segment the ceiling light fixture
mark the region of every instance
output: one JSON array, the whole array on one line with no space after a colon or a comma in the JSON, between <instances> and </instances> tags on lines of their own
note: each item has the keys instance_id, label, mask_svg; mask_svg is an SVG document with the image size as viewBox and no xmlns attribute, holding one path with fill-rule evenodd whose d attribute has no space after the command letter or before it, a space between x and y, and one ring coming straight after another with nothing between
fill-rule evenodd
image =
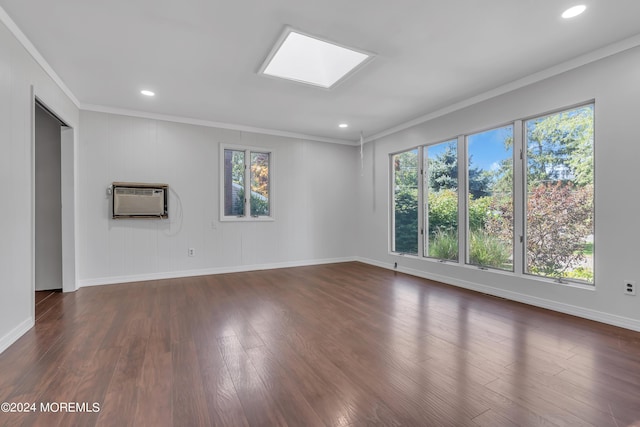
<instances>
[{"instance_id":1,"label":"ceiling light fixture","mask_svg":"<svg viewBox=\"0 0 640 427\"><path fill-rule=\"evenodd\" d=\"M317 86L328 89L333 87L373 58L373 54L344 47L286 27L283 33L261 67L259 73Z\"/></svg>"},{"instance_id":2,"label":"ceiling light fixture","mask_svg":"<svg viewBox=\"0 0 640 427\"><path fill-rule=\"evenodd\" d=\"M564 11L561 16L565 19L569 19L577 16L581 14L586 10L586 6L584 5L576 5Z\"/></svg>"},{"instance_id":3,"label":"ceiling light fixture","mask_svg":"<svg viewBox=\"0 0 640 427\"><path fill-rule=\"evenodd\" d=\"M151 97L155 96L155 93L153 91L147 90L141 90L140 92L141 94L146 96Z\"/></svg>"},{"instance_id":4,"label":"ceiling light fixture","mask_svg":"<svg viewBox=\"0 0 640 427\"><path fill-rule=\"evenodd\" d=\"M348 128L348 124L344 123L342 123L338 125L340 129L341 128Z\"/></svg>"}]
</instances>

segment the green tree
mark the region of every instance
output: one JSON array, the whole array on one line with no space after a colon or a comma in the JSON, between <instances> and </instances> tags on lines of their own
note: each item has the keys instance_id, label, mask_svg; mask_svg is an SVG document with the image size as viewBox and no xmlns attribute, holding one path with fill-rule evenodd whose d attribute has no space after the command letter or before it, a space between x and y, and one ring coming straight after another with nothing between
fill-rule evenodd
<instances>
[{"instance_id":1,"label":"green tree","mask_svg":"<svg viewBox=\"0 0 640 427\"><path fill-rule=\"evenodd\" d=\"M592 105L528 121L526 125L527 139L528 181L530 188L545 182L566 181L571 181L578 186L593 184L593 107Z\"/></svg>"},{"instance_id":2,"label":"green tree","mask_svg":"<svg viewBox=\"0 0 640 427\"><path fill-rule=\"evenodd\" d=\"M396 188L417 188L418 184L417 178L418 176L418 168L417 149L397 154L394 157L394 175Z\"/></svg>"},{"instance_id":3,"label":"green tree","mask_svg":"<svg viewBox=\"0 0 640 427\"><path fill-rule=\"evenodd\" d=\"M417 189L405 188L395 194L395 252L417 254L418 252L418 194Z\"/></svg>"},{"instance_id":4,"label":"green tree","mask_svg":"<svg viewBox=\"0 0 640 427\"><path fill-rule=\"evenodd\" d=\"M417 149L393 155L394 169L394 231L395 235L394 244L394 251L404 253L418 253L418 150Z\"/></svg>"},{"instance_id":5,"label":"green tree","mask_svg":"<svg viewBox=\"0 0 640 427\"><path fill-rule=\"evenodd\" d=\"M442 152L435 157L429 157L428 165L429 173L429 192L438 192L447 189L457 189L458 185L458 168L456 147L454 143L451 143L446 146L445 151Z\"/></svg>"},{"instance_id":6,"label":"green tree","mask_svg":"<svg viewBox=\"0 0 640 427\"><path fill-rule=\"evenodd\" d=\"M428 164L429 174L429 191L439 191L445 189L457 189L458 185L458 172L457 153L455 147L455 142L447 145L446 149L437 156L433 158L429 158ZM490 189L492 181L492 177L490 173L478 168L472 167L472 160L470 157L469 162L469 191L474 197L478 198L490 195Z\"/></svg>"},{"instance_id":7,"label":"green tree","mask_svg":"<svg viewBox=\"0 0 640 427\"><path fill-rule=\"evenodd\" d=\"M492 188L492 193L503 194L509 194L513 192L513 158L509 157L500 161L499 166L496 170L492 171L492 179L493 183ZM505 150L508 151L512 148L514 142L513 140L513 136L507 136L504 141Z\"/></svg>"}]
</instances>

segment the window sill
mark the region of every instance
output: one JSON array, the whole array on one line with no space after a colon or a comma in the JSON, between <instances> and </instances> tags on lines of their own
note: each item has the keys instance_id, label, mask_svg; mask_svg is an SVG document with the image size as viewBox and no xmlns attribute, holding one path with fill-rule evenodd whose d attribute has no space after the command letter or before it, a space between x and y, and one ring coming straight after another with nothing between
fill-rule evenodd
<instances>
[{"instance_id":1,"label":"window sill","mask_svg":"<svg viewBox=\"0 0 640 427\"><path fill-rule=\"evenodd\" d=\"M224 217L220 218L220 222L271 222L276 221L274 217L268 216L270 217Z\"/></svg>"},{"instance_id":2,"label":"window sill","mask_svg":"<svg viewBox=\"0 0 640 427\"><path fill-rule=\"evenodd\" d=\"M531 280L541 283L559 286L565 286L579 289L595 291L596 289L595 283L591 284L568 280L560 282L554 279L524 273L520 274L513 271L510 271L487 267L488 268L483 268L473 265L460 263L457 261L436 259L436 258L423 257L413 254L405 254L389 251L389 255L405 258L434 263L454 266L458 268L471 269L483 272L486 272Z\"/></svg>"}]
</instances>

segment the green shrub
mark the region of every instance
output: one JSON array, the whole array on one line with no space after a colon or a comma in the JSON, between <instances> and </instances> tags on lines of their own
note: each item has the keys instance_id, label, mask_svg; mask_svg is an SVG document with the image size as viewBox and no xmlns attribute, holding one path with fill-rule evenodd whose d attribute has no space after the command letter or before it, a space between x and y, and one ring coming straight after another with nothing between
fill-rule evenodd
<instances>
[{"instance_id":1,"label":"green shrub","mask_svg":"<svg viewBox=\"0 0 640 427\"><path fill-rule=\"evenodd\" d=\"M491 210L490 208L492 201L492 197L486 197L474 198L470 195L468 204L469 216L469 227L472 232L485 229L484 228Z\"/></svg>"},{"instance_id":2,"label":"green shrub","mask_svg":"<svg viewBox=\"0 0 640 427\"><path fill-rule=\"evenodd\" d=\"M418 252L418 196L417 189L413 188L403 188L395 194L395 252L417 254Z\"/></svg>"},{"instance_id":3,"label":"green shrub","mask_svg":"<svg viewBox=\"0 0 640 427\"><path fill-rule=\"evenodd\" d=\"M511 248L497 237L480 231L472 231L470 234L470 263L477 265L490 267L503 268L510 266Z\"/></svg>"},{"instance_id":4,"label":"green shrub","mask_svg":"<svg viewBox=\"0 0 640 427\"><path fill-rule=\"evenodd\" d=\"M429 233L433 237L437 231L457 231L458 219L458 195L456 191L451 189L445 189L438 191L431 191L428 196L429 220ZM469 224L471 231L479 230L484 228L491 209L492 197L486 197L474 198L471 194L469 197Z\"/></svg>"},{"instance_id":5,"label":"green shrub","mask_svg":"<svg viewBox=\"0 0 640 427\"><path fill-rule=\"evenodd\" d=\"M428 192L428 203L429 235L433 238L439 232L457 232L458 214L458 194L453 190L449 189L445 189L440 191Z\"/></svg>"},{"instance_id":6,"label":"green shrub","mask_svg":"<svg viewBox=\"0 0 640 427\"><path fill-rule=\"evenodd\" d=\"M584 280L592 284L594 280L594 275L593 270L587 267L578 267L572 270L566 271L561 275L565 278L568 278Z\"/></svg>"},{"instance_id":7,"label":"green shrub","mask_svg":"<svg viewBox=\"0 0 640 427\"><path fill-rule=\"evenodd\" d=\"M458 260L458 237L457 232L453 231L446 232L438 229L433 237L430 238L428 256L441 259L454 260Z\"/></svg>"},{"instance_id":8,"label":"green shrub","mask_svg":"<svg viewBox=\"0 0 640 427\"><path fill-rule=\"evenodd\" d=\"M254 194L251 194L251 215L267 216L270 214L269 209L269 204L268 200L260 197Z\"/></svg>"}]
</instances>

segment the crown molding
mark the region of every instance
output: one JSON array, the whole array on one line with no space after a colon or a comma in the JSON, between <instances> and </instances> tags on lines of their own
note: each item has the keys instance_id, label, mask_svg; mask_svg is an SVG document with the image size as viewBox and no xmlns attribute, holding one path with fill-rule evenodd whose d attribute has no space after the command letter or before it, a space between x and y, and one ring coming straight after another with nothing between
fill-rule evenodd
<instances>
[{"instance_id":1,"label":"crown molding","mask_svg":"<svg viewBox=\"0 0 640 427\"><path fill-rule=\"evenodd\" d=\"M161 114L135 110L131 110L91 104L81 104L79 108L82 110L135 117L194 125L247 132L264 134L268 135L330 143L353 146L357 144L353 141L323 137L305 134L244 125L227 123L170 115Z\"/></svg>"},{"instance_id":2,"label":"crown molding","mask_svg":"<svg viewBox=\"0 0 640 427\"><path fill-rule=\"evenodd\" d=\"M81 104L80 102L3 8L0 6L0 20L48 75L74 104L78 108L82 110L100 112L203 126L257 133L299 139L353 146L359 145L360 140L345 140L264 128L168 115L89 104ZM611 44L538 72L429 113L387 129L365 138L364 144L415 126L445 115L496 97L605 58L630 49L640 46L640 34Z\"/></svg>"},{"instance_id":3,"label":"crown molding","mask_svg":"<svg viewBox=\"0 0 640 427\"><path fill-rule=\"evenodd\" d=\"M467 99L450 105L441 109L423 115L365 138L364 142L367 143L390 135L426 122L445 115L479 103L530 85L591 63L636 47L640 45L640 34L628 38L620 41L603 47L528 76L503 85Z\"/></svg>"},{"instance_id":4,"label":"crown molding","mask_svg":"<svg viewBox=\"0 0 640 427\"><path fill-rule=\"evenodd\" d=\"M17 25L2 7L0 7L0 20L20 43L45 72L57 85L74 104L78 108L80 108L80 102L44 58L38 51L25 34L21 31Z\"/></svg>"}]
</instances>

